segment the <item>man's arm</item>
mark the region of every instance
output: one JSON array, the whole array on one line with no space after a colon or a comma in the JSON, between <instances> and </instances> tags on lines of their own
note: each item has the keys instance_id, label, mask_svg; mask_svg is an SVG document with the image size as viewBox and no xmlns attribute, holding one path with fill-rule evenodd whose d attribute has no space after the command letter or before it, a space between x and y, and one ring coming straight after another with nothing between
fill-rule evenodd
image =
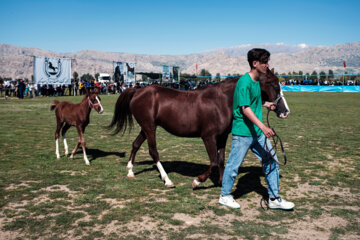
<instances>
[{"instance_id":1,"label":"man's arm","mask_svg":"<svg viewBox=\"0 0 360 240\"><path fill-rule=\"evenodd\" d=\"M252 122L261 129L265 136L268 137L274 136L275 134L272 129L268 127L260 121L254 113L249 106L242 106L241 109L245 116Z\"/></svg>"}]
</instances>

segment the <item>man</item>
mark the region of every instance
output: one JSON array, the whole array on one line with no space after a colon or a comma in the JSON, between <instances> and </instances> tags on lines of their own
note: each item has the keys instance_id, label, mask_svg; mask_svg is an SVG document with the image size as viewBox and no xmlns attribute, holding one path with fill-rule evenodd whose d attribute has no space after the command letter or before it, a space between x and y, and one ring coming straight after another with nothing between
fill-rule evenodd
<instances>
[{"instance_id":1,"label":"man","mask_svg":"<svg viewBox=\"0 0 360 240\"><path fill-rule=\"evenodd\" d=\"M230 194L239 168L245 157L249 149L262 161L262 165L265 172L268 188L269 200L268 205L270 209L280 209L289 210L294 208L294 204L280 198L278 194L279 186L279 168L276 162L277 158L273 151L269 154L264 147L265 141L267 145L267 149L272 149L270 141L267 138L274 136L274 131L262 123L262 106L275 110L274 102L266 102L262 105L260 84L259 79L261 73L266 73L269 66L268 62L271 54L265 49L259 49L255 48L248 52L248 60L251 70L240 78L235 89L233 101L233 121L232 130L233 138L231 152L224 171L221 193L219 200L220 204L233 208L240 208L240 206L233 198Z\"/></svg>"}]
</instances>

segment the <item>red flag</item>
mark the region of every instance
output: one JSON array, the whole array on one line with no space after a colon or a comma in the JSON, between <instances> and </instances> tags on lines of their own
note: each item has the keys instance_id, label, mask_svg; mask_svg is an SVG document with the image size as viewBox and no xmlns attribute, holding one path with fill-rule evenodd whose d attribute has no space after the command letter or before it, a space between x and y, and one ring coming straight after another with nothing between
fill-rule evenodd
<instances>
[{"instance_id":1,"label":"red flag","mask_svg":"<svg viewBox=\"0 0 360 240\"><path fill-rule=\"evenodd\" d=\"M346 68L346 63L347 62L343 61L344 68Z\"/></svg>"},{"instance_id":2,"label":"red flag","mask_svg":"<svg viewBox=\"0 0 360 240\"><path fill-rule=\"evenodd\" d=\"M198 68L198 64L196 62L196 71Z\"/></svg>"}]
</instances>

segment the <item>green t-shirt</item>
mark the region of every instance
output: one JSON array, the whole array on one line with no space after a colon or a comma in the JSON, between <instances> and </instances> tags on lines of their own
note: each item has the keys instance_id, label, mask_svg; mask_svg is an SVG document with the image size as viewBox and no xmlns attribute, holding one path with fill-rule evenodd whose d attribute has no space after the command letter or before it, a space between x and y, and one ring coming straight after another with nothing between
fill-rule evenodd
<instances>
[{"instance_id":1,"label":"green t-shirt","mask_svg":"<svg viewBox=\"0 0 360 240\"><path fill-rule=\"evenodd\" d=\"M232 134L242 136L261 136L262 131L243 114L241 110L241 106L249 106L260 121L262 121L262 104L260 82L258 81L253 81L248 72L238 80L235 90L233 100L233 117Z\"/></svg>"}]
</instances>

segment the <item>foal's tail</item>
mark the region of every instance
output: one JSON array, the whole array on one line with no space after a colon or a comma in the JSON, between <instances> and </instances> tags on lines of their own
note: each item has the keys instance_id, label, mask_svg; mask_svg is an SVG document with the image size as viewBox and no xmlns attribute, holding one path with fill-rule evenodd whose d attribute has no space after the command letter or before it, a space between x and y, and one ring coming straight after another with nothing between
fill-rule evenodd
<instances>
[{"instance_id":1,"label":"foal's tail","mask_svg":"<svg viewBox=\"0 0 360 240\"><path fill-rule=\"evenodd\" d=\"M50 106L50 111L53 111L56 107L59 102L58 100L53 100Z\"/></svg>"},{"instance_id":2,"label":"foal's tail","mask_svg":"<svg viewBox=\"0 0 360 240\"><path fill-rule=\"evenodd\" d=\"M129 88L122 92L118 99L116 103L113 118L111 124L105 127L109 130L111 129L116 125L115 129L111 135L115 135L118 134L123 128L123 133L125 133L128 123L129 125L129 131L133 126L133 121L132 114L130 108L130 103L137 89L133 88Z\"/></svg>"}]
</instances>

